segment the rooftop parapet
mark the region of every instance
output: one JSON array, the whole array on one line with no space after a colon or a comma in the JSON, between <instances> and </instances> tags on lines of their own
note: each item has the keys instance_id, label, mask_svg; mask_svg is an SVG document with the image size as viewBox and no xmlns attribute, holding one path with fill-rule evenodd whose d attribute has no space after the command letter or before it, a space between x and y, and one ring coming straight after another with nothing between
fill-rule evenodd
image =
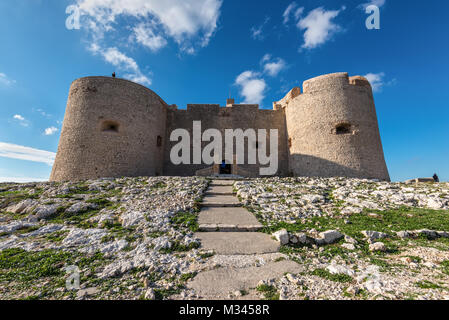
<instances>
[{"instance_id":1,"label":"rooftop parapet","mask_svg":"<svg viewBox=\"0 0 449 320\"><path fill-rule=\"evenodd\" d=\"M339 87L343 88L345 86L349 84L349 80L348 73L334 73L332 74L324 75L313 78L308 80L303 83L303 89L304 93L310 93L318 91L327 90L332 88Z\"/></svg>"},{"instance_id":2,"label":"rooftop parapet","mask_svg":"<svg viewBox=\"0 0 449 320\"><path fill-rule=\"evenodd\" d=\"M220 105L218 104L188 104L187 107L187 112L201 112L212 111L219 112L220 108Z\"/></svg>"},{"instance_id":3,"label":"rooftop parapet","mask_svg":"<svg viewBox=\"0 0 449 320\"><path fill-rule=\"evenodd\" d=\"M372 90L370 82L364 77L360 76L353 76L349 78L349 83L352 85L360 86L362 87L366 87Z\"/></svg>"},{"instance_id":4,"label":"rooftop parapet","mask_svg":"<svg viewBox=\"0 0 449 320\"><path fill-rule=\"evenodd\" d=\"M291 101L295 98L301 94L301 88L299 87L294 87L284 98L279 101L275 102L273 102L273 109L276 110L280 109L281 108L285 108L289 103Z\"/></svg>"}]
</instances>

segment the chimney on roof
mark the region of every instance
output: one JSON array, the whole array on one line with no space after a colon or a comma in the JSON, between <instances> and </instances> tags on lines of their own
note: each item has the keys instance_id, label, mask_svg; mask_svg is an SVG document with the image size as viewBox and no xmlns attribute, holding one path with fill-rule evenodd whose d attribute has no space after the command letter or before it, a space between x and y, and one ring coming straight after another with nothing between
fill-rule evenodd
<instances>
[{"instance_id":1,"label":"chimney on roof","mask_svg":"<svg viewBox=\"0 0 449 320\"><path fill-rule=\"evenodd\" d=\"M226 100L226 105L227 107L231 107L235 104L235 100L232 98L230 98Z\"/></svg>"}]
</instances>

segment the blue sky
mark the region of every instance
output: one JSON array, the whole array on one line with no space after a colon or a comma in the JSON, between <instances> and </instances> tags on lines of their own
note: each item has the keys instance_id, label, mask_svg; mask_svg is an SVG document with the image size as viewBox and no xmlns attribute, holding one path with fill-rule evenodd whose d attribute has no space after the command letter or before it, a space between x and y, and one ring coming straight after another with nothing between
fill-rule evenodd
<instances>
[{"instance_id":1,"label":"blue sky","mask_svg":"<svg viewBox=\"0 0 449 320\"><path fill-rule=\"evenodd\" d=\"M109 75L115 70L118 75L144 84L160 95L166 102L183 108L189 103L224 103L230 92L237 102L260 103L262 108L271 108L273 101L279 100L293 87L312 77L328 73L345 71L352 75L367 75L375 89L375 97L381 135L389 172L395 181L421 176L432 176L436 171L442 180L449 181L449 37L449 1L337 0L280 0L276 1L248 0L17 0L0 2L0 181L11 180L19 181L48 179L54 154L57 148L69 86L75 78L93 75ZM364 26L367 15L363 9L369 1L380 7L381 30L369 30ZM80 11L80 29L68 29L66 7L75 4Z\"/></svg>"}]
</instances>

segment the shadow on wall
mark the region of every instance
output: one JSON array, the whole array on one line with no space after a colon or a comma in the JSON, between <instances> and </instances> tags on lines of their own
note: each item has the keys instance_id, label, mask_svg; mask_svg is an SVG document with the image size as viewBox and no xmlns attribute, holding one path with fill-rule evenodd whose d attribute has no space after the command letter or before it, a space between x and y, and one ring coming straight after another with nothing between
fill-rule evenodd
<instances>
[{"instance_id":1,"label":"shadow on wall","mask_svg":"<svg viewBox=\"0 0 449 320\"><path fill-rule=\"evenodd\" d=\"M339 177L371 179L379 179L379 177L375 177L364 171L351 168L325 159L303 154L292 154L290 157L290 171L294 176L319 177L327 178L334 177Z\"/></svg>"}]
</instances>

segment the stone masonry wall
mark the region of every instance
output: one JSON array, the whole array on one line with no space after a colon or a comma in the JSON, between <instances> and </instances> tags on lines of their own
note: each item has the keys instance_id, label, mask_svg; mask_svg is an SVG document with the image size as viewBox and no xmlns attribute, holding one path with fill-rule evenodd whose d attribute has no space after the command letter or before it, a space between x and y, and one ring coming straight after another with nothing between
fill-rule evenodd
<instances>
[{"instance_id":1,"label":"stone masonry wall","mask_svg":"<svg viewBox=\"0 0 449 320\"><path fill-rule=\"evenodd\" d=\"M296 176L314 176L327 177L340 176L358 178L375 178L383 180L390 180L386 165L378 127L378 123L371 86L367 80L361 77L355 77L349 78L347 73L338 73L318 77L304 82L303 86L304 92L287 101L280 102L286 111L286 120L290 146L289 170Z\"/></svg>"},{"instance_id":2,"label":"stone masonry wall","mask_svg":"<svg viewBox=\"0 0 449 320\"><path fill-rule=\"evenodd\" d=\"M71 87L57 155L50 179L54 181L90 179L104 177L139 176L153 176L162 174L163 152L163 143L165 137L166 105L159 96L150 90L142 86L126 80L102 77L90 77L79 79L73 82ZM162 145L158 147L158 139Z\"/></svg>"},{"instance_id":3,"label":"stone masonry wall","mask_svg":"<svg viewBox=\"0 0 449 320\"><path fill-rule=\"evenodd\" d=\"M170 135L172 131L179 128L183 128L188 130L192 138L193 136L193 121L201 121L202 125L202 131L212 128L220 130L223 138L223 149L224 151L225 129L256 129L266 129L269 137L269 129L278 129L279 161L279 168L278 175L286 175L288 171L287 139L285 129L285 116L283 110L260 110L257 105L236 105L225 107L221 107L218 105L188 105L187 110L178 110L171 108L167 111L167 127L164 162L164 175L175 176L184 176L195 175L196 171L210 167L210 165L203 164L199 165L182 165L176 166L171 163L170 158L170 152L172 147L179 142L170 142ZM259 176L260 164L252 165L247 164L238 166L255 177ZM211 142L202 142L202 148L203 148ZM245 140L245 151L249 149ZM269 144L267 144L267 150L269 150ZM192 139L190 144L193 146Z\"/></svg>"}]
</instances>

